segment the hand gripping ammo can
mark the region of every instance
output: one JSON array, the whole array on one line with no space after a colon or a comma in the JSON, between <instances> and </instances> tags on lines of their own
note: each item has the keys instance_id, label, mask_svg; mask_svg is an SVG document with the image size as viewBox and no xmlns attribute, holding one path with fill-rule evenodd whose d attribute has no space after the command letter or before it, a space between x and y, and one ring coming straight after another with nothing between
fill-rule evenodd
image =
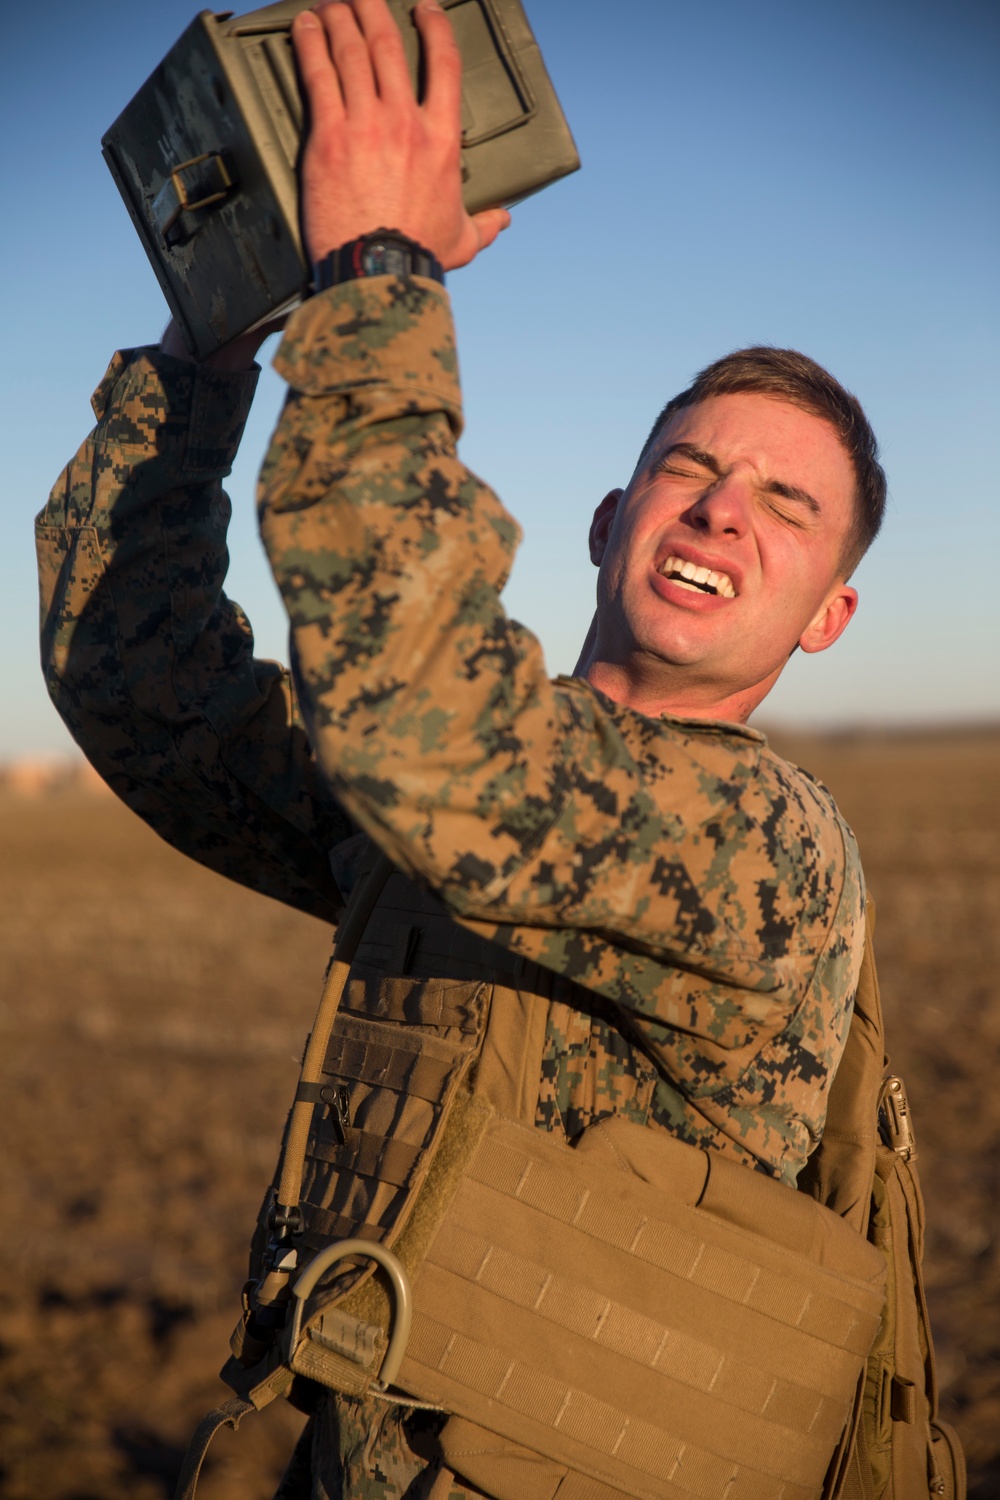
<instances>
[{"instance_id":1,"label":"hand gripping ammo can","mask_svg":"<svg viewBox=\"0 0 1000 1500\"><path fill-rule=\"evenodd\" d=\"M300 236L297 174L303 115L290 34L291 22L308 0L283 1L243 15L200 13L103 137L103 151L174 316L193 354L201 357L300 300L310 276ZM579 167L579 158L520 0L444 0L463 58L463 199L469 211L513 203ZM420 64L419 39L410 13L416 0L388 0L403 37L412 79L418 87Z\"/></svg>"}]
</instances>

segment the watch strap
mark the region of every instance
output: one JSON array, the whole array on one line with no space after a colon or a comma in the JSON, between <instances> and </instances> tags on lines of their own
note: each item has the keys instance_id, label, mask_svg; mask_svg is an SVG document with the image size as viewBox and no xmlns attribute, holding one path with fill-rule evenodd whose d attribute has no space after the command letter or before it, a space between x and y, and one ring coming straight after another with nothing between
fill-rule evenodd
<instances>
[{"instance_id":1,"label":"watch strap","mask_svg":"<svg viewBox=\"0 0 1000 1500\"><path fill-rule=\"evenodd\" d=\"M444 273L442 265L431 252L398 231L382 228L348 242L330 251L315 263L313 279L314 291L319 292L344 282L375 275L420 276L444 283Z\"/></svg>"}]
</instances>

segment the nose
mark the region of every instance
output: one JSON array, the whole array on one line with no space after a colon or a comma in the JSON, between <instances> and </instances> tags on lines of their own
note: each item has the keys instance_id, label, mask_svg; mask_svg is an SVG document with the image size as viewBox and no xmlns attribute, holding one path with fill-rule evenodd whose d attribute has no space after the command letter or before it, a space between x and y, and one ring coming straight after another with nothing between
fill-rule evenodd
<instances>
[{"instance_id":1,"label":"nose","mask_svg":"<svg viewBox=\"0 0 1000 1500\"><path fill-rule=\"evenodd\" d=\"M693 526L709 535L743 536L748 530L753 499L753 489L749 477L731 471L720 476L704 489L688 509L687 518Z\"/></svg>"}]
</instances>

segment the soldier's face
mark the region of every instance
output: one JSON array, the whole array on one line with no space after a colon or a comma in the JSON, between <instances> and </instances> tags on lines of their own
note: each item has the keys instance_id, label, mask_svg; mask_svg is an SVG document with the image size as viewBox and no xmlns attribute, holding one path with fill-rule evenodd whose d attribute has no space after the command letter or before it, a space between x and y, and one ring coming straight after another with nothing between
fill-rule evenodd
<instances>
[{"instance_id":1,"label":"soldier's face","mask_svg":"<svg viewBox=\"0 0 1000 1500\"><path fill-rule=\"evenodd\" d=\"M623 492L613 491L598 509L591 534L592 558L600 566L596 647L599 658L631 671L655 673L658 663L673 667L704 701L771 685L796 645L807 651L825 650L843 631L856 605L857 594L843 582L841 555L854 513L854 476L851 463L831 425L781 400L755 394L735 394L711 398L677 413Z\"/></svg>"}]
</instances>

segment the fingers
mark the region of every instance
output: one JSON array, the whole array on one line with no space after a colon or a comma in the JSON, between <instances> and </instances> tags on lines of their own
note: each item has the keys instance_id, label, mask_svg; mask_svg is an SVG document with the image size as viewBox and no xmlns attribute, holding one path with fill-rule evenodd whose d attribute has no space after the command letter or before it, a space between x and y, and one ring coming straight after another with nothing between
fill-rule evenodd
<instances>
[{"instance_id":1,"label":"fingers","mask_svg":"<svg viewBox=\"0 0 1000 1500\"><path fill-rule=\"evenodd\" d=\"M376 84L368 44L360 28L353 6L336 0L336 3L322 5L317 12L325 30L329 48L347 112L357 115L363 114L373 106L376 98Z\"/></svg>"},{"instance_id":2,"label":"fingers","mask_svg":"<svg viewBox=\"0 0 1000 1500\"><path fill-rule=\"evenodd\" d=\"M301 78L313 120L322 125L341 119L344 114L344 103L337 74L332 65L326 32L322 22L315 12L308 10L297 15L292 26L292 37Z\"/></svg>"},{"instance_id":3,"label":"fingers","mask_svg":"<svg viewBox=\"0 0 1000 1500\"><path fill-rule=\"evenodd\" d=\"M449 21L437 0L420 0L412 11L422 39L427 81L423 102L418 103L412 86L403 38L386 0L326 0L313 11L300 12L293 25L293 39L312 118L301 165L302 228L312 258L380 224L393 225L432 250L447 270L467 264L511 222L504 209L493 209L470 218L464 208L461 177L461 57Z\"/></svg>"},{"instance_id":4,"label":"fingers","mask_svg":"<svg viewBox=\"0 0 1000 1500\"><path fill-rule=\"evenodd\" d=\"M335 0L299 14L292 23L292 34L301 73L313 113L333 119L345 111L363 113L378 97L390 104L414 99L399 29L384 0ZM446 130L457 129L461 113L461 57L449 20L436 0L421 0L413 11L425 48L427 82L423 107L429 117Z\"/></svg>"},{"instance_id":5,"label":"fingers","mask_svg":"<svg viewBox=\"0 0 1000 1500\"><path fill-rule=\"evenodd\" d=\"M421 0L413 12L424 44L426 64L426 84L423 106L428 116L446 130L459 130L461 115L461 56L448 18L435 0Z\"/></svg>"},{"instance_id":6,"label":"fingers","mask_svg":"<svg viewBox=\"0 0 1000 1500\"><path fill-rule=\"evenodd\" d=\"M400 31L384 0L354 0L353 5L336 0L299 14L293 23L292 32L303 80L313 104L313 90L317 91L320 108L333 111L332 89L335 84L340 102L352 113L365 113L377 97L386 103L415 102Z\"/></svg>"},{"instance_id":7,"label":"fingers","mask_svg":"<svg viewBox=\"0 0 1000 1500\"><path fill-rule=\"evenodd\" d=\"M399 28L384 0L354 0L354 11L368 47L379 96L385 103L414 102L414 93Z\"/></svg>"}]
</instances>

